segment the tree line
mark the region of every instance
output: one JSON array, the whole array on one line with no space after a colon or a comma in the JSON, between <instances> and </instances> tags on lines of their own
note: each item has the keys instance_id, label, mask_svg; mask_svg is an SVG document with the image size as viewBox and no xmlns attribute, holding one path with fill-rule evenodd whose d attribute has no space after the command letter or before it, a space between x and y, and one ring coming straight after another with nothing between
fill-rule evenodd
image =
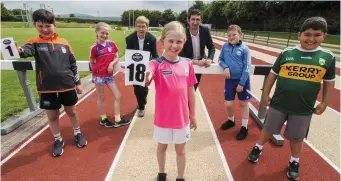
<instances>
[{"instance_id":1,"label":"tree line","mask_svg":"<svg viewBox=\"0 0 341 181\"><path fill-rule=\"evenodd\" d=\"M297 32L301 25L306 18L314 16L320 16L325 18L328 23L328 34L340 34L340 1L214 1L205 4L203 1L198 0L194 2L192 6L187 10L197 9L202 11L203 23L212 24L212 28L217 29L224 29L231 24L239 24L243 30L262 31ZM125 26L132 25L136 18L141 15L146 16L150 21L150 26L156 27L160 25L164 25L170 21L177 20L186 25L188 11L184 10L179 13L174 12L172 9L167 9L162 12L158 10L127 10L122 13L121 17L121 21L95 20L80 20L77 17L67 18L67 22L93 23L99 21L104 21L110 24L120 24ZM7 10L1 2L1 17L2 21L22 21L20 9ZM187 2L184 2L184 6L187 6Z\"/></svg>"}]
</instances>

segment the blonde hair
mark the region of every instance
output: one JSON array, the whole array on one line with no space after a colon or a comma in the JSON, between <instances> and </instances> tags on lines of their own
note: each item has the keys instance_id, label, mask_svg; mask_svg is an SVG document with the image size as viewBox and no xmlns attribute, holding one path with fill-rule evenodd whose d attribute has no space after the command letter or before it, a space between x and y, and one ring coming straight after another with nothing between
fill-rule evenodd
<instances>
[{"instance_id":1,"label":"blonde hair","mask_svg":"<svg viewBox=\"0 0 341 181\"><path fill-rule=\"evenodd\" d=\"M165 39L166 36L171 33L179 33L183 35L186 40L186 31L183 25L178 21L173 21L165 25L162 31L161 35L161 39Z\"/></svg>"},{"instance_id":2,"label":"blonde hair","mask_svg":"<svg viewBox=\"0 0 341 181\"><path fill-rule=\"evenodd\" d=\"M241 30L241 28L237 25L231 25L227 28L227 32L232 31L239 31L237 32L242 33Z\"/></svg>"},{"instance_id":3,"label":"blonde hair","mask_svg":"<svg viewBox=\"0 0 341 181\"><path fill-rule=\"evenodd\" d=\"M144 16L140 16L136 19L135 24L136 26L137 24L138 23L145 23L148 28L149 24L149 20Z\"/></svg>"},{"instance_id":4,"label":"blonde hair","mask_svg":"<svg viewBox=\"0 0 341 181\"><path fill-rule=\"evenodd\" d=\"M98 37L97 33L100 29L104 28L108 28L110 30L111 29L110 25L107 25L109 24L102 22L100 22L96 24L95 29L96 35L96 39L98 39Z\"/></svg>"}]
</instances>

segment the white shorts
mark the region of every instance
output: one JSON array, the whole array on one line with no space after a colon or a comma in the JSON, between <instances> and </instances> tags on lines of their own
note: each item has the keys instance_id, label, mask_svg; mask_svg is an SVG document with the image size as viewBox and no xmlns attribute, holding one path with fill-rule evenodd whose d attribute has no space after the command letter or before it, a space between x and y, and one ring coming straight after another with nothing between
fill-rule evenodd
<instances>
[{"instance_id":1,"label":"white shorts","mask_svg":"<svg viewBox=\"0 0 341 181\"><path fill-rule=\"evenodd\" d=\"M190 138L190 124L188 124L188 125L180 129L166 128L162 128L155 125L154 126L154 132L153 139L162 144L179 144L186 143Z\"/></svg>"}]
</instances>

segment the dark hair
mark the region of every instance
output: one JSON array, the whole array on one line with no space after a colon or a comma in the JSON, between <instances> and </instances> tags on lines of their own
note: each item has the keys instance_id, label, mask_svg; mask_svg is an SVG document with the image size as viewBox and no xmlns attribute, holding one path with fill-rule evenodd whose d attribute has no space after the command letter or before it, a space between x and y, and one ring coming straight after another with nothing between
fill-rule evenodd
<instances>
[{"instance_id":1,"label":"dark hair","mask_svg":"<svg viewBox=\"0 0 341 181\"><path fill-rule=\"evenodd\" d=\"M300 32L303 32L308 29L319 30L320 30L324 33L328 32L327 31L327 23L325 19L321 17L312 17L307 19L306 19L302 25L300 29Z\"/></svg>"},{"instance_id":2,"label":"dark hair","mask_svg":"<svg viewBox=\"0 0 341 181\"><path fill-rule=\"evenodd\" d=\"M44 9L39 9L35 11L34 11L32 15L32 17L34 22L40 22L44 23L53 24L55 23L55 18L53 14L52 12L51 14L51 12Z\"/></svg>"},{"instance_id":3,"label":"dark hair","mask_svg":"<svg viewBox=\"0 0 341 181\"><path fill-rule=\"evenodd\" d=\"M188 15L188 19L190 19L192 15L197 15L202 17L200 10L196 9L192 9L194 10L189 11Z\"/></svg>"}]
</instances>

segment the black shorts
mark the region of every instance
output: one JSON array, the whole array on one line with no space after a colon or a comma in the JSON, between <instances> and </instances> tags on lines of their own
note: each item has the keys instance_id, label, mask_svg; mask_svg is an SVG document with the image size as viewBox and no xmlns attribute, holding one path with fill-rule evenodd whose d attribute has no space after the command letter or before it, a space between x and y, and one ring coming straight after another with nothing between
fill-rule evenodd
<instances>
[{"instance_id":1,"label":"black shorts","mask_svg":"<svg viewBox=\"0 0 341 181\"><path fill-rule=\"evenodd\" d=\"M41 93L40 96L40 108L43 109L52 110L56 110L61 108L61 105L68 106L72 106L76 104L78 100L78 98L77 94L75 90L70 90L72 91L53 93Z\"/></svg>"}]
</instances>

